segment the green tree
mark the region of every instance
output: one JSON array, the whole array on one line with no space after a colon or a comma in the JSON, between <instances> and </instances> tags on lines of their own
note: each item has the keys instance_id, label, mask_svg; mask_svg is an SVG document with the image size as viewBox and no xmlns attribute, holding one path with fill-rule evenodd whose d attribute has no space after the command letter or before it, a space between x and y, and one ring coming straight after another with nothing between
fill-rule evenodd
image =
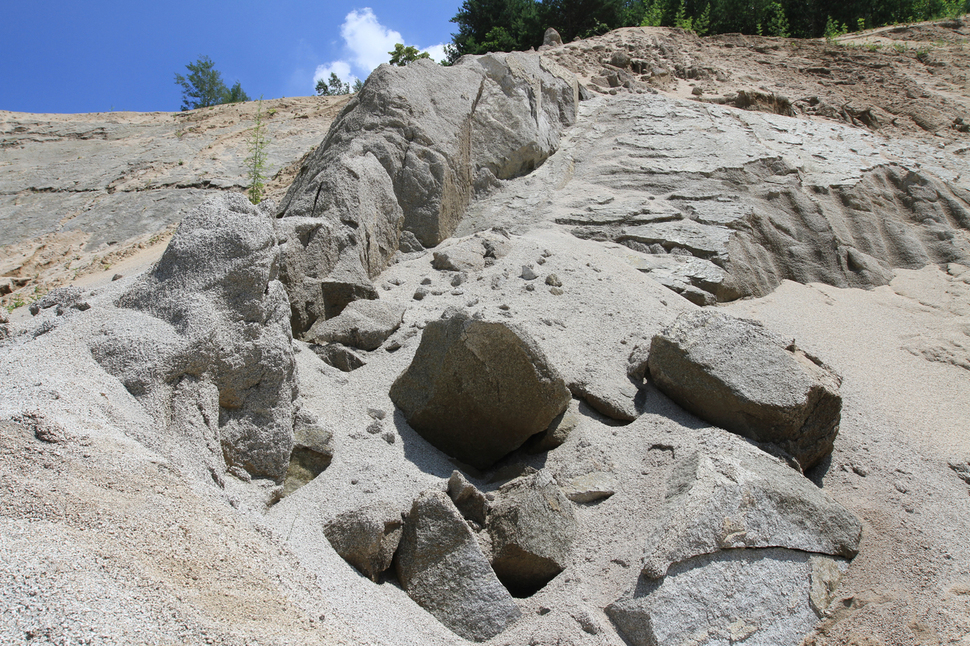
<instances>
[{"instance_id":1,"label":"green tree","mask_svg":"<svg viewBox=\"0 0 970 646\"><path fill-rule=\"evenodd\" d=\"M260 97L255 118L255 125L248 140L249 156L245 161L249 186L248 197L253 204L259 204L262 199L264 189L267 169L266 156L266 150L269 140L265 135L265 129L262 118L262 97Z\"/></svg>"},{"instance_id":2,"label":"green tree","mask_svg":"<svg viewBox=\"0 0 970 646\"><path fill-rule=\"evenodd\" d=\"M219 72L215 69L213 61L207 56L201 56L196 62L187 64L188 75L175 74L175 81L182 89L182 103L181 110L185 111L224 103L250 100L238 82L230 89L226 87Z\"/></svg>"},{"instance_id":3,"label":"green tree","mask_svg":"<svg viewBox=\"0 0 970 646\"><path fill-rule=\"evenodd\" d=\"M351 85L340 80L334 72L332 71L328 80L319 79L315 87L316 92L318 96L330 96L345 95L351 93Z\"/></svg>"},{"instance_id":4,"label":"green tree","mask_svg":"<svg viewBox=\"0 0 970 646\"><path fill-rule=\"evenodd\" d=\"M240 82L237 80L235 84L224 92L221 103L233 103L250 101L251 99L242 88Z\"/></svg>"},{"instance_id":5,"label":"green tree","mask_svg":"<svg viewBox=\"0 0 970 646\"><path fill-rule=\"evenodd\" d=\"M413 46L409 46L405 47L402 43L396 43L393 51L389 52L390 56L390 64L400 66L405 66L416 60L423 59L430 59L430 54L427 52L421 52Z\"/></svg>"}]
</instances>

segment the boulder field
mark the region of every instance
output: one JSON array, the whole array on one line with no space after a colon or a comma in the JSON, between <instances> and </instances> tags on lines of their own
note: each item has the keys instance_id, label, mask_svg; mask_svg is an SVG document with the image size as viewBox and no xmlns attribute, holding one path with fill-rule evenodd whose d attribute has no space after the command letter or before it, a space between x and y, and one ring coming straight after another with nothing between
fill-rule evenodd
<instances>
[{"instance_id":1,"label":"boulder field","mask_svg":"<svg viewBox=\"0 0 970 646\"><path fill-rule=\"evenodd\" d=\"M970 395L970 191L963 130L916 137L899 121L889 138L877 131L890 103L825 121L810 101L768 99L690 100L677 96L678 78L728 83L730 70L699 65L701 44L677 31L639 29L563 45L551 34L541 51L466 57L447 69L426 61L375 70L296 171L284 196L255 206L231 190L212 194L186 214L156 263L91 287L61 287L0 319L0 591L0 641L7 643L443 644L787 644L970 644L970 440L966 433Z\"/></svg>"}]
</instances>

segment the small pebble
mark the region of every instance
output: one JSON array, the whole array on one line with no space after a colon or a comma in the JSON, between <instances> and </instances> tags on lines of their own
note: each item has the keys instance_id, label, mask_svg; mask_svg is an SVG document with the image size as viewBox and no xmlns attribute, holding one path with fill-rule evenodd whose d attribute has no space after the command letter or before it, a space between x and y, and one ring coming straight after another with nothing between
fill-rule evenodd
<instances>
[{"instance_id":1,"label":"small pebble","mask_svg":"<svg viewBox=\"0 0 970 646\"><path fill-rule=\"evenodd\" d=\"M426 277L422 279L420 284L423 285L429 285L433 282L432 281L430 277Z\"/></svg>"},{"instance_id":2,"label":"small pebble","mask_svg":"<svg viewBox=\"0 0 970 646\"><path fill-rule=\"evenodd\" d=\"M551 273L546 277L545 282L548 285L554 287L562 287L562 282L555 273Z\"/></svg>"},{"instance_id":3,"label":"small pebble","mask_svg":"<svg viewBox=\"0 0 970 646\"><path fill-rule=\"evenodd\" d=\"M385 431L381 437L389 444L394 444L396 440L396 436L393 432L389 431Z\"/></svg>"},{"instance_id":4,"label":"small pebble","mask_svg":"<svg viewBox=\"0 0 970 646\"><path fill-rule=\"evenodd\" d=\"M418 287L413 295L413 299L419 301L424 299L428 292L422 287Z\"/></svg>"},{"instance_id":5,"label":"small pebble","mask_svg":"<svg viewBox=\"0 0 970 646\"><path fill-rule=\"evenodd\" d=\"M551 287L549 291L553 295L559 296L564 294L564 291L559 287Z\"/></svg>"},{"instance_id":6,"label":"small pebble","mask_svg":"<svg viewBox=\"0 0 970 646\"><path fill-rule=\"evenodd\" d=\"M538 276L532 267L528 265L523 265L522 268L521 277L526 280L535 280Z\"/></svg>"}]
</instances>

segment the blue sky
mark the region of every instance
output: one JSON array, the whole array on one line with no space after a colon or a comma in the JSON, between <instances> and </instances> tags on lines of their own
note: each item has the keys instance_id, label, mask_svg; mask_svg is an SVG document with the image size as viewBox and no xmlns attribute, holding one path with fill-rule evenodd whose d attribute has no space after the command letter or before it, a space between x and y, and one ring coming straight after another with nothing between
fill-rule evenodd
<instances>
[{"instance_id":1,"label":"blue sky","mask_svg":"<svg viewBox=\"0 0 970 646\"><path fill-rule=\"evenodd\" d=\"M111 111L179 111L182 93L173 80L176 73L186 74L185 65L207 54L228 86L238 80L252 98L314 95L315 79L335 71L345 80L365 77L374 66L389 59L387 53L397 41L439 54L441 45L449 42L456 27L450 20L458 10L462 0L417 0L414 4L381 0L303 2L296 0L209 2L202 0L166 0L156 2L101 0L8 2L0 22L0 110L67 113Z\"/></svg>"}]
</instances>

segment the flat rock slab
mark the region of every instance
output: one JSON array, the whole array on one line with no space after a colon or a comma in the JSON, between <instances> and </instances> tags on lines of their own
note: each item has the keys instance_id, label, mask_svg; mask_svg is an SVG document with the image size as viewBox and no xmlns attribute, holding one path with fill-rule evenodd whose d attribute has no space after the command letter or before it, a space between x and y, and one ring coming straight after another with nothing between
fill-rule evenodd
<instances>
[{"instance_id":1,"label":"flat rock slab","mask_svg":"<svg viewBox=\"0 0 970 646\"><path fill-rule=\"evenodd\" d=\"M420 345L410 366L394 383L390 391L391 399L404 413L409 424L429 442L449 455L480 469L487 468L521 445L530 437L544 430L568 405L570 394L563 380L538 347L525 333L501 323L475 320L460 312L430 323L424 329Z\"/></svg>"},{"instance_id":2,"label":"flat rock slab","mask_svg":"<svg viewBox=\"0 0 970 646\"><path fill-rule=\"evenodd\" d=\"M752 447L743 446L726 434L723 440L677 459L672 469L662 517L648 538L643 574L654 579L663 577L673 565L701 555L729 549L781 547L799 551L851 558L858 553L862 525L855 516L806 478L780 461Z\"/></svg>"},{"instance_id":3,"label":"flat rock slab","mask_svg":"<svg viewBox=\"0 0 970 646\"><path fill-rule=\"evenodd\" d=\"M818 590L833 590L847 567L845 560L813 556L803 552L777 548L751 550L732 550L700 557L674 566L663 581L641 582L633 596L615 602L605 610L628 643L634 646L692 646L742 643L748 646L797 646L819 621L821 609L817 610Z\"/></svg>"},{"instance_id":4,"label":"flat rock slab","mask_svg":"<svg viewBox=\"0 0 970 646\"><path fill-rule=\"evenodd\" d=\"M337 317L325 320L317 320L306 335L306 341L319 344L334 342L367 351L376 350L401 325L405 307L378 300L362 299L350 302Z\"/></svg>"},{"instance_id":5,"label":"flat rock slab","mask_svg":"<svg viewBox=\"0 0 970 646\"><path fill-rule=\"evenodd\" d=\"M479 547L476 539L447 494L439 491L426 491L415 500L408 516L398 550L395 566L400 581L412 599L459 636L472 641L485 641L500 633L517 619L521 613L508 591L502 586Z\"/></svg>"},{"instance_id":6,"label":"flat rock slab","mask_svg":"<svg viewBox=\"0 0 970 646\"><path fill-rule=\"evenodd\" d=\"M770 332L760 323L705 310L684 312L666 329L652 340L648 363L652 382L668 396L688 411L713 424L756 441L774 444L792 456L803 470L810 468L831 452L841 418L840 377L823 364Z\"/></svg>"}]
</instances>

